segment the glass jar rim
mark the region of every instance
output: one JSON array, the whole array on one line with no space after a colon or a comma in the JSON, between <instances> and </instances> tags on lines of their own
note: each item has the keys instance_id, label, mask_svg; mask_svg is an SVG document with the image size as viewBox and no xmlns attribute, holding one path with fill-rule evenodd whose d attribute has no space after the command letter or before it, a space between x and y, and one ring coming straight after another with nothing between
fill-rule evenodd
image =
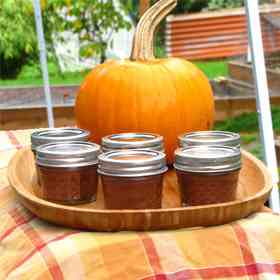
<instances>
[{"instance_id":1,"label":"glass jar rim","mask_svg":"<svg viewBox=\"0 0 280 280\"><path fill-rule=\"evenodd\" d=\"M188 133L181 134L178 138L180 147L188 146L203 145L218 145L225 146L240 147L240 135L237 133L226 131L218 131L213 130L215 131L200 131Z\"/></svg>"},{"instance_id":2,"label":"glass jar rim","mask_svg":"<svg viewBox=\"0 0 280 280\"><path fill-rule=\"evenodd\" d=\"M100 146L96 144L91 142L77 141L71 141L69 142L55 142L42 145L39 146L36 151L36 163L39 165L51 167L75 167L86 166L98 163L98 156L100 153Z\"/></svg>"},{"instance_id":3,"label":"glass jar rim","mask_svg":"<svg viewBox=\"0 0 280 280\"><path fill-rule=\"evenodd\" d=\"M133 177L148 176L155 175L163 173L167 170L166 161L166 157L164 153L159 151L150 150L142 149L136 149L134 150L120 150L112 151L104 153L99 156L99 165L98 172L102 175L114 176L121 177ZM121 157L126 158L125 160L122 160ZM137 155L140 158L136 159Z\"/></svg>"},{"instance_id":4,"label":"glass jar rim","mask_svg":"<svg viewBox=\"0 0 280 280\"><path fill-rule=\"evenodd\" d=\"M89 139L90 133L89 131L83 129L77 128L51 128L47 129L44 129L36 131L31 134L31 144L33 151L37 147L41 145L53 142L68 141L86 141Z\"/></svg>"},{"instance_id":5,"label":"glass jar rim","mask_svg":"<svg viewBox=\"0 0 280 280\"><path fill-rule=\"evenodd\" d=\"M191 147L180 148L175 151L175 161L174 165L175 169L183 171L191 172L206 173L212 173L227 172L237 170L241 168L241 153L239 148L226 146L189 146Z\"/></svg>"},{"instance_id":6,"label":"glass jar rim","mask_svg":"<svg viewBox=\"0 0 280 280\"><path fill-rule=\"evenodd\" d=\"M123 133L113 134L106 136L102 138L102 146L105 150L122 149L136 149L149 148L154 147L154 149L159 150L159 148L163 149L163 137L157 134L153 133L126 132L128 133ZM132 141L132 139L142 139L138 141Z\"/></svg>"}]
</instances>

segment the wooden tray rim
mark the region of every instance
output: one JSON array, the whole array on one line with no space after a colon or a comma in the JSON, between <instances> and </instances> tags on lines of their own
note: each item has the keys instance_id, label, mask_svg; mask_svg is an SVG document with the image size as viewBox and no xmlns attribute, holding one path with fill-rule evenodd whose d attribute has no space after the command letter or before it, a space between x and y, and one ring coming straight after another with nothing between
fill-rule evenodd
<instances>
[{"instance_id":1,"label":"wooden tray rim","mask_svg":"<svg viewBox=\"0 0 280 280\"><path fill-rule=\"evenodd\" d=\"M241 200L237 200L230 202L197 206L182 207L172 208L150 209L126 209L122 210L100 209L96 209L77 206L73 206L58 204L39 198L35 195L27 191L22 191L18 189L18 183L14 181L14 177L13 175L15 171L14 168L15 164L20 158L23 153L30 149L30 147L24 147L16 152L16 153L9 162L7 174L10 185L15 191L18 195L29 201L30 201L30 196L32 196L32 201L38 204L57 209L89 213L89 212L99 214L117 214L121 213L123 214L127 213L131 214L140 214L174 212L180 212L196 210L205 209L209 209L219 207L229 207L235 205L241 205L246 203L251 200L261 197L271 191L274 186L273 186L271 177L267 170L266 166L258 159L254 156L248 152L242 150L242 156L250 159L263 171L265 183L263 189L254 195ZM19 189L25 189L23 186Z\"/></svg>"}]
</instances>

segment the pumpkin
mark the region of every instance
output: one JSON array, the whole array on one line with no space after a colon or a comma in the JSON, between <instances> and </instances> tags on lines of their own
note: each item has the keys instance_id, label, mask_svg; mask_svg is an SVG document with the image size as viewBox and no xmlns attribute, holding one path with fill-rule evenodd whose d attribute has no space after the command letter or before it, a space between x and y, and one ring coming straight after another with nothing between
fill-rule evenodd
<instances>
[{"instance_id":1,"label":"pumpkin","mask_svg":"<svg viewBox=\"0 0 280 280\"><path fill-rule=\"evenodd\" d=\"M165 145L168 162L172 163L174 151L177 145L177 136L182 133L210 129L213 123L214 113L214 102L211 87L207 78L196 66L184 59L174 58L156 59L153 55L153 37L158 24L176 5L176 0L160 0L146 12L140 20L135 33L131 58L127 60L110 60L95 67L82 84L76 98L75 113L78 126L91 131L91 141L99 143L102 137L113 133L130 132L153 132L164 136Z\"/></svg>"}]
</instances>

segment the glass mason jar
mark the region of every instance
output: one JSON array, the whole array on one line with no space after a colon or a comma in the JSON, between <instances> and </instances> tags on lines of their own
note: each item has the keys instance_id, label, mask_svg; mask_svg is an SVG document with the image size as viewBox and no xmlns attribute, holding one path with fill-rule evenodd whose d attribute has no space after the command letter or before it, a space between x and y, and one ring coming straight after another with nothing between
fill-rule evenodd
<instances>
[{"instance_id":1,"label":"glass mason jar","mask_svg":"<svg viewBox=\"0 0 280 280\"><path fill-rule=\"evenodd\" d=\"M158 151L144 150L123 150L121 151L113 151L101 154L99 157L99 165L98 172L101 176L102 183L106 208L111 209L150 209L161 208L163 181L163 175L167 170L165 157L164 153Z\"/></svg>"},{"instance_id":2,"label":"glass mason jar","mask_svg":"<svg viewBox=\"0 0 280 280\"><path fill-rule=\"evenodd\" d=\"M198 131L200 132L187 133L179 136L179 147L198 146L204 145L205 146L227 146L240 148L240 135L236 133L229 132L223 131Z\"/></svg>"},{"instance_id":3,"label":"glass mason jar","mask_svg":"<svg viewBox=\"0 0 280 280\"><path fill-rule=\"evenodd\" d=\"M31 135L31 148L34 154L36 154L36 148L42 145L55 142L59 142L80 141L88 141L90 133L87 131L82 129L76 128L54 128L50 129L46 129L38 131L33 132Z\"/></svg>"},{"instance_id":4,"label":"glass mason jar","mask_svg":"<svg viewBox=\"0 0 280 280\"><path fill-rule=\"evenodd\" d=\"M182 206L190 206L210 204L220 203L232 201L236 199L236 194L238 183L239 172L241 168L241 156L239 148L224 146L195 146L175 150L175 162L174 166L176 170L178 181L180 187Z\"/></svg>"},{"instance_id":5,"label":"glass mason jar","mask_svg":"<svg viewBox=\"0 0 280 280\"><path fill-rule=\"evenodd\" d=\"M113 134L102 138L102 152L106 152L114 150L133 149L143 149L154 150L164 152L164 148L163 137L157 134L147 133L122 133L118 134Z\"/></svg>"},{"instance_id":6,"label":"glass mason jar","mask_svg":"<svg viewBox=\"0 0 280 280\"><path fill-rule=\"evenodd\" d=\"M96 199L98 180L97 172L98 162L98 156L100 152L100 146L93 143L75 141L77 142L69 142L51 143L39 146L36 153L36 165L40 183L35 191L38 196L46 200L63 204L80 204L90 202Z\"/></svg>"}]
</instances>

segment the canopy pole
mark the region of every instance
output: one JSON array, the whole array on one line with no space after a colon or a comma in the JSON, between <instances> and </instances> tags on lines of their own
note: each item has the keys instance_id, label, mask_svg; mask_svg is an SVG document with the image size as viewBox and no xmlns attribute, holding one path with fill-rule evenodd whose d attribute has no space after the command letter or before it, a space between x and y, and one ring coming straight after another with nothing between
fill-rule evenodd
<instances>
[{"instance_id":1,"label":"canopy pole","mask_svg":"<svg viewBox=\"0 0 280 280\"><path fill-rule=\"evenodd\" d=\"M38 44L40 55L40 61L43 78L44 85L44 89L45 97L47 108L48 126L50 127L54 127L54 120L52 106L51 94L50 89L48 71L47 62L46 47L43 28L41 11L40 0L34 0L33 3L35 15L36 28L38 40Z\"/></svg>"},{"instance_id":2,"label":"canopy pole","mask_svg":"<svg viewBox=\"0 0 280 280\"><path fill-rule=\"evenodd\" d=\"M279 181L277 162L276 158L274 137L273 130L269 95L267 81L263 45L261 31L260 17L259 14L258 0L246 0L245 2L249 33L250 49L251 49L253 69L255 81L257 109L259 120L260 134L262 143L264 150L264 160L272 176L273 188L269 202L273 211L280 212L279 193L277 185Z\"/></svg>"}]
</instances>

